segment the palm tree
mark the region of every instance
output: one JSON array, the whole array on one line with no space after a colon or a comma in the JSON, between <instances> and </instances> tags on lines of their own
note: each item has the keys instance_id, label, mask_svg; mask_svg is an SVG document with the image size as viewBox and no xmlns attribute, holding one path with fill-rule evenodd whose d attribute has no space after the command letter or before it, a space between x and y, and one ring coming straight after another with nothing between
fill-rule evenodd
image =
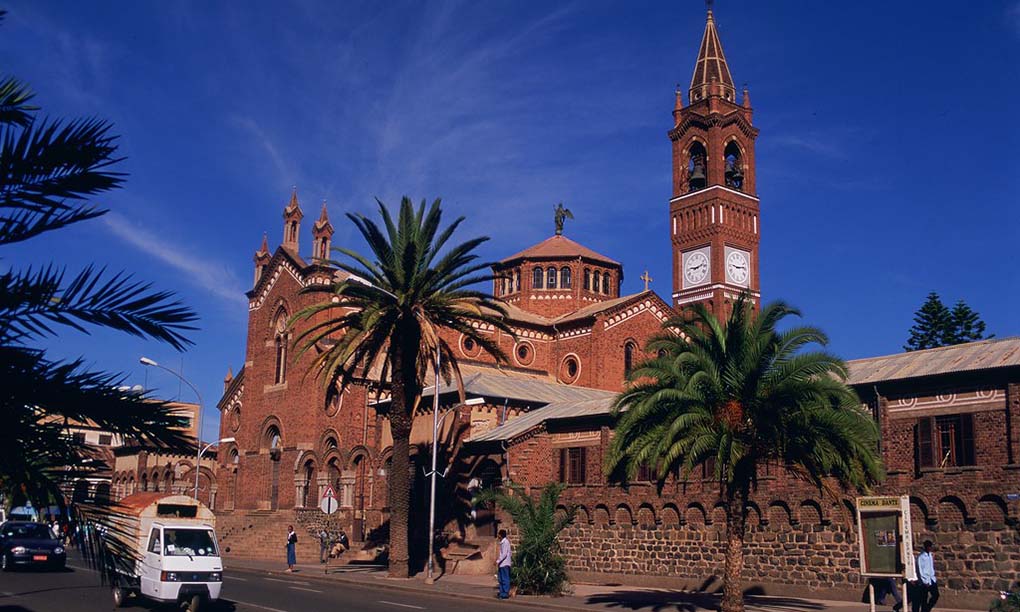
<instances>
[{"instance_id":1,"label":"palm tree","mask_svg":"<svg viewBox=\"0 0 1020 612\"><path fill-rule=\"evenodd\" d=\"M562 556L558 538L559 533L573 522L576 514L576 507L571 507L565 512L557 512L559 498L567 485L560 483L549 483L534 497L526 493L525 489L517 484L505 489L490 489L480 492L473 501L477 503L494 502L511 516L520 538L512 559L513 584L524 594L561 594L567 582L566 562Z\"/></svg>"},{"instance_id":2,"label":"palm tree","mask_svg":"<svg viewBox=\"0 0 1020 612\"><path fill-rule=\"evenodd\" d=\"M801 350L810 344L827 345L826 334L813 327L797 327L778 332L777 325L786 317L800 312L782 303L772 303L756 314L745 295L736 301L728 321L720 321L702 305L665 324L665 332L649 341L648 350L660 356L640 364L629 376L629 387L618 397L613 411L620 417L606 463L609 470L620 470L632 479L641 465L652 466L658 475L659 491L671 472L685 479L694 468L712 460L726 511L726 555L722 609L726 612L743 611L741 580L748 497L756 487L758 470L769 464L784 466L788 473L831 493L832 485L865 490L883 476L877 449L878 429L847 382L848 371L844 361L826 352Z\"/></svg>"},{"instance_id":3,"label":"palm tree","mask_svg":"<svg viewBox=\"0 0 1020 612\"><path fill-rule=\"evenodd\" d=\"M408 577L408 518L410 506L409 449L412 419L421 395L427 369L436 367L437 351L446 381L459 376L457 359L440 332L447 330L474 340L482 349L502 362L507 358L491 336L473 323L512 333L503 320L504 308L488 294L469 288L477 283L491 281L490 263L480 263L474 249L489 239L482 236L454 246L447 245L463 216L441 230L441 210L438 198L427 208L424 199L418 208L405 196L395 221L385 205L377 200L383 228L361 214L347 214L372 250L369 258L349 249L334 248L350 262L328 261L342 273L328 291L330 297L295 314L290 323L311 322L295 339L300 354L313 349L318 352L308 370L321 377L329 395L337 392L358 378L377 377L390 391L389 420L393 442L392 468L388 475L390 515L389 575ZM309 291L323 291L318 286Z\"/></svg>"},{"instance_id":4,"label":"palm tree","mask_svg":"<svg viewBox=\"0 0 1020 612\"><path fill-rule=\"evenodd\" d=\"M4 380L0 406L0 489L13 497L63 504L60 485L68 479L91 474L103 467L83 441L68 436L67 422L87 423L113 433L178 449L191 444L182 431L183 421L168 404L123 391L124 376L88 370L83 359L56 361L48 358L45 351L31 346L35 341L56 335L59 326L87 333L91 327L113 329L137 336L158 339L180 350L190 343L184 335L197 316L166 292L152 292L149 285L122 273L110 275L89 266L68 278L65 269L51 265L38 269L17 270L8 266L0 271L0 380ZM0 79L0 248L106 214L86 200L121 186L123 175L110 169L118 160L116 140L107 122L95 119L64 121L37 118L30 88L13 78Z\"/></svg>"}]
</instances>

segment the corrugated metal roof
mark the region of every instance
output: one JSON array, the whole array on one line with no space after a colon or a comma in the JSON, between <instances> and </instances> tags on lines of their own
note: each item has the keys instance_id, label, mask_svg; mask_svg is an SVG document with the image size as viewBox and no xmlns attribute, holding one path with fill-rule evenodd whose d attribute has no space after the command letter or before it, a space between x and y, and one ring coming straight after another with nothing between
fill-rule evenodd
<instances>
[{"instance_id":1,"label":"corrugated metal roof","mask_svg":"<svg viewBox=\"0 0 1020 612\"><path fill-rule=\"evenodd\" d=\"M1007 337L931 349L849 361L850 384L857 385L962 372L1020 366L1020 337Z\"/></svg>"},{"instance_id":2,"label":"corrugated metal roof","mask_svg":"<svg viewBox=\"0 0 1020 612\"><path fill-rule=\"evenodd\" d=\"M552 382L541 378L505 372L491 368L487 370L463 375L465 393L470 396L506 399L544 404L556 402L570 402L616 396L613 392L602 390L568 385ZM458 387L455 383L440 385L440 394L455 393ZM433 386L423 390L422 397L431 397Z\"/></svg>"},{"instance_id":3,"label":"corrugated metal roof","mask_svg":"<svg viewBox=\"0 0 1020 612\"><path fill-rule=\"evenodd\" d=\"M601 415L609 413L615 398L615 394L608 393L606 397L576 401L553 402L546 406L529 412L521 416L510 420L503 425L490 430L468 440L470 442L508 441L531 430L545 422L551 420Z\"/></svg>"}]
</instances>

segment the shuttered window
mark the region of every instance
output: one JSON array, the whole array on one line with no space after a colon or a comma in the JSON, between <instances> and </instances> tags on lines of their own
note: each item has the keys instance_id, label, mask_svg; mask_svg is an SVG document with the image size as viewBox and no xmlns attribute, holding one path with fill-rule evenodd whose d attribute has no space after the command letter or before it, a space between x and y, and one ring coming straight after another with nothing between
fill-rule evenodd
<instances>
[{"instance_id":1,"label":"shuttered window","mask_svg":"<svg viewBox=\"0 0 1020 612\"><path fill-rule=\"evenodd\" d=\"M582 484L585 482L586 454L586 447L560 448L560 470L559 479L561 483L576 484Z\"/></svg>"},{"instance_id":2,"label":"shuttered window","mask_svg":"<svg viewBox=\"0 0 1020 612\"><path fill-rule=\"evenodd\" d=\"M919 468L937 468L971 466L976 464L973 425L973 418L971 414L964 414L934 417L919 418L915 429L916 435L917 463Z\"/></svg>"}]
</instances>

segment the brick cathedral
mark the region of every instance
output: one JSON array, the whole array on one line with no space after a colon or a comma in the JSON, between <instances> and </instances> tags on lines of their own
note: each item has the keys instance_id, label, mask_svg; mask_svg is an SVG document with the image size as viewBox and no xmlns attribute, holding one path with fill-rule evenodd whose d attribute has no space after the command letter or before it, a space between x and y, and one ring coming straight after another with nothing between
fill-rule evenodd
<instances>
[{"instance_id":1,"label":"brick cathedral","mask_svg":"<svg viewBox=\"0 0 1020 612\"><path fill-rule=\"evenodd\" d=\"M480 550L482 572L500 516L470 503L474 490L507 480L533 488L555 480L569 484L563 502L578 505L577 519L562 537L573 576L694 587L711 583L721 570L723 514L710 478L668 483L660 496L646 477L624 487L608 481L601 462L613 432L609 408L630 367L644 356L644 344L678 308L701 301L721 315L743 290L759 299L760 204L756 188L755 139L749 92L735 89L713 15L709 10L689 89L677 90L668 137L672 145L672 190L662 220L672 242L673 286L668 302L651 290L622 296L623 264L556 231L554 235L496 263L492 291L505 302L513 336L490 330L511 361L498 369L470 339L446 336L461 362L466 405L454 386L428 387L421 405L430 408L434 392L452 416L444 421L441 460L453 467L444 481L440 522L462 550ZM317 298L300 289L331 282L335 271L319 263L329 252L334 231L325 206L311 227L311 248L300 240L304 214L295 191L283 210L283 242L272 251L265 237L255 256L244 364L236 376L228 374L221 401L221 436L237 439L219 449L214 491L224 548L241 557L278 554L281 527L291 522L313 534L322 523L345 528L363 559L378 553L385 542L391 440L384 411L386 391L373 379L349 386L330 402L314 378L302 379L309 357L296 357L288 318ZM937 541L946 569L945 603L970 604L1020 578L1020 558L1001 551L1017 550L1020 477L1020 338L851 361L852 383L880 424L888 476L881 493L911 495L915 533ZM762 485L751 501L745 578L772 593L811 595L815 589L856 598L860 593L851 498L829 499L776 471L760 474ZM432 413L425 411L415 421L411 443L418 457L427 457ZM412 541L423 541L427 516L425 486L415 486ZM327 517L317 508L326 488L335 490L341 510ZM301 538L306 558L317 553L312 536Z\"/></svg>"}]
</instances>

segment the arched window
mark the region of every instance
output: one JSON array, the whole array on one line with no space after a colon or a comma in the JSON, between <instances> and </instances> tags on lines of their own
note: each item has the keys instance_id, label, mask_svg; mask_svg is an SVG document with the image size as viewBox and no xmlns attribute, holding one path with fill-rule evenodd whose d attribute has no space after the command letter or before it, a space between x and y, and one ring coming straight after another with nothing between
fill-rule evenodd
<instances>
[{"instance_id":1,"label":"arched window","mask_svg":"<svg viewBox=\"0 0 1020 612\"><path fill-rule=\"evenodd\" d=\"M687 181L689 191L694 191L702 189L707 186L707 152L704 146L699 142L694 142L690 147L688 151Z\"/></svg>"},{"instance_id":2,"label":"arched window","mask_svg":"<svg viewBox=\"0 0 1020 612\"><path fill-rule=\"evenodd\" d=\"M274 424L267 429L265 436L265 445L271 450L278 450L281 448L282 440L279 429Z\"/></svg>"},{"instance_id":3,"label":"arched window","mask_svg":"<svg viewBox=\"0 0 1020 612\"><path fill-rule=\"evenodd\" d=\"M583 286L584 290L591 290L591 273L590 269L586 268L585 267L583 275L584 276L583 281Z\"/></svg>"},{"instance_id":4,"label":"arched window","mask_svg":"<svg viewBox=\"0 0 1020 612\"><path fill-rule=\"evenodd\" d=\"M601 274L597 271L595 271L592 276L592 291L595 293L600 293L600 284Z\"/></svg>"},{"instance_id":5,"label":"arched window","mask_svg":"<svg viewBox=\"0 0 1020 612\"><path fill-rule=\"evenodd\" d=\"M725 162L725 180L728 187L738 190L742 190L744 182L743 167L740 148L735 141L731 141L726 147L724 152Z\"/></svg>"},{"instance_id":6,"label":"arched window","mask_svg":"<svg viewBox=\"0 0 1020 612\"><path fill-rule=\"evenodd\" d=\"M571 269L567 266L563 266L560 271L560 289L570 289L572 285L571 273Z\"/></svg>"},{"instance_id":7,"label":"arched window","mask_svg":"<svg viewBox=\"0 0 1020 612\"><path fill-rule=\"evenodd\" d=\"M235 447L230 450L229 456L230 460L230 464L235 465L239 464L239 450Z\"/></svg>"},{"instance_id":8,"label":"arched window","mask_svg":"<svg viewBox=\"0 0 1020 612\"><path fill-rule=\"evenodd\" d=\"M533 278L532 287L535 289L542 289L544 282L543 283L544 278L543 269L540 267L535 267L533 271Z\"/></svg>"},{"instance_id":9,"label":"arched window","mask_svg":"<svg viewBox=\"0 0 1020 612\"><path fill-rule=\"evenodd\" d=\"M611 287L611 283L610 274L607 272L603 274L603 292L607 294L612 294Z\"/></svg>"},{"instance_id":10,"label":"arched window","mask_svg":"<svg viewBox=\"0 0 1020 612\"><path fill-rule=\"evenodd\" d=\"M274 384L281 384L286 381L287 358L287 348L288 341L286 333L287 319L286 312L281 309L277 316L275 327L275 336L274 340L276 361L275 366Z\"/></svg>"},{"instance_id":11,"label":"arched window","mask_svg":"<svg viewBox=\"0 0 1020 612\"><path fill-rule=\"evenodd\" d=\"M315 505L315 500L316 496L312 490L313 484L315 480L315 469L313 461L307 461L304 466L304 470L302 488L302 494L301 507L310 507Z\"/></svg>"},{"instance_id":12,"label":"arched window","mask_svg":"<svg viewBox=\"0 0 1020 612\"><path fill-rule=\"evenodd\" d=\"M513 274L513 281L512 292L516 292L520 291L520 270L515 270Z\"/></svg>"},{"instance_id":13,"label":"arched window","mask_svg":"<svg viewBox=\"0 0 1020 612\"><path fill-rule=\"evenodd\" d=\"M557 286L557 271L555 267L550 266L547 270L547 283L546 285L547 289L555 289Z\"/></svg>"},{"instance_id":14,"label":"arched window","mask_svg":"<svg viewBox=\"0 0 1020 612\"><path fill-rule=\"evenodd\" d=\"M624 364L625 374L629 374L633 367L634 354L636 347L635 342L629 341L625 344L624 351Z\"/></svg>"}]
</instances>

